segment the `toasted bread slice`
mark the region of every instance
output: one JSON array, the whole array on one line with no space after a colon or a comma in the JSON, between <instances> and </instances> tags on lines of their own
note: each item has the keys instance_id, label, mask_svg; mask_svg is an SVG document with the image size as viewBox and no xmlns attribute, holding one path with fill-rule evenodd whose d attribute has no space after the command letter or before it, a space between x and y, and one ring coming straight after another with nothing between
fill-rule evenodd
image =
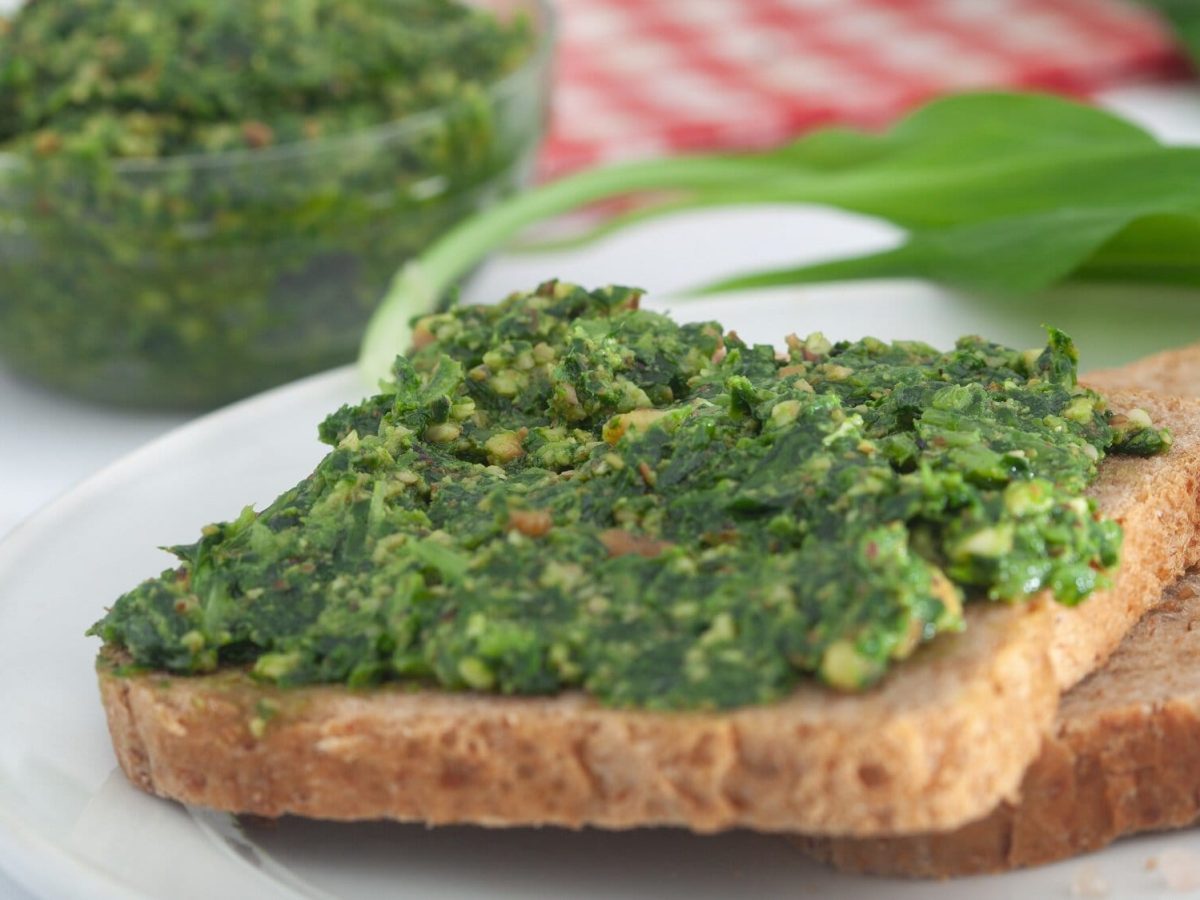
<instances>
[{"instance_id":1,"label":"toasted bread slice","mask_svg":"<svg viewBox=\"0 0 1200 900\"><path fill-rule=\"evenodd\" d=\"M521 698L409 690L397 685L358 692L337 686L276 690L236 672L184 678L155 673L123 676L102 656L99 672L101 693L118 759L131 781L148 791L192 804L268 816L290 813L333 819L383 818L497 826L545 824L615 828L671 824L706 832L735 827L858 836L946 830L980 817L1016 792L1052 721L1062 691L1102 663L1128 630L1161 597L1163 589L1197 561L1200 402L1133 393L1109 395L1116 411L1140 406L1175 432L1175 445L1167 456L1141 460L1107 459L1093 491L1106 515L1122 521L1126 531L1124 558L1115 586L1071 610L1044 599L1013 606L974 604L965 634L940 637L864 695L840 695L813 684L783 702L719 713L664 713L604 708L586 697Z\"/></svg>"},{"instance_id":2,"label":"toasted bread slice","mask_svg":"<svg viewBox=\"0 0 1200 900\"><path fill-rule=\"evenodd\" d=\"M923 877L943 877L990 872L1045 863L1103 847L1122 835L1187 826L1200 819L1200 571L1194 570L1166 592L1165 600L1133 629L1107 664L1063 697L1053 730L1023 782L1018 803L1005 803L983 819L955 831L896 839L858 840L800 839L809 852L845 870ZM1101 391L1126 382L1174 396L1200 396L1200 344L1149 357L1124 368L1094 373L1085 380Z\"/></svg>"},{"instance_id":3,"label":"toasted bread slice","mask_svg":"<svg viewBox=\"0 0 1200 900\"><path fill-rule=\"evenodd\" d=\"M1023 780L1020 803L1004 803L988 817L952 832L909 837L861 840L800 838L802 848L843 870L920 877L947 877L992 872L1047 863L1103 847L1123 835L1192 825L1200 816L1200 628L1200 573L1192 572L1169 590L1163 602L1139 623L1102 669L1064 696L1053 731Z\"/></svg>"},{"instance_id":4,"label":"toasted bread slice","mask_svg":"<svg viewBox=\"0 0 1200 900\"><path fill-rule=\"evenodd\" d=\"M1005 773L1021 773L1041 742L1037 721L1049 721L1057 698L1045 640L1048 617L1040 606L982 610L962 637L905 666L879 690L862 697L838 695L814 684L782 703L718 714L667 713L605 709L579 693L543 699L406 691L394 686L356 692L333 686L273 690L234 673L202 677L118 676L101 664L101 691L119 761L133 782L149 791L193 804L270 816L292 813L331 819L387 818L496 826L542 824L620 828L669 823L707 832L740 824L783 831L816 822L866 826L957 817L1009 789ZM852 801L859 805L852 815L837 805ZM986 752L989 766L972 764Z\"/></svg>"}]
</instances>

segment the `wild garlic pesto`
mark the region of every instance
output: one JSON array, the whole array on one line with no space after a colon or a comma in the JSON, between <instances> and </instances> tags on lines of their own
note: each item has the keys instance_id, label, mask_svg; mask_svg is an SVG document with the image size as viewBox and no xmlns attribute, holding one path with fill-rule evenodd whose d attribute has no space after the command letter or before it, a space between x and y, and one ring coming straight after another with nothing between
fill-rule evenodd
<instances>
[{"instance_id":1,"label":"wild garlic pesto","mask_svg":"<svg viewBox=\"0 0 1200 900\"><path fill-rule=\"evenodd\" d=\"M534 0L476 5L443 0L28 0L0 23L0 358L16 372L91 398L140 405L209 407L353 359L362 331L396 269L456 222L517 189L527 177L543 125L546 90L545 30L533 20Z\"/></svg>"},{"instance_id":2,"label":"wild garlic pesto","mask_svg":"<svg viewBox=\"0 0 1200 900\"><path fill-rule=\"evenodd\" d=\"M618 287L594 291L552 282L497 306L460 308L419 321L413 353L395 361L395 379L378 395L328 416L319 435L333 448L314 473L262 511L207 528L199 543L174 549L182 564L123 596L92 632L126 651L136 665L187 674L247 663L257 677L286 685L339 681L355 686L390 680L514 694L541 694L581 687L609 705L655 708L724 708L778 699L811 673L838 690L861 690L937 634L963 628L963 601L1017 601L1048 587L1066 605L1084 600L1117 561L1122 533L1083 495L1106 452L1163 452L1171 440L1141 413L1114 418L1100 396L1076 385L1076 354L1068 337L1052 329L1047 347L1024 353L971 337L944 353L920 343L787 338L785 355L768 345L748 345L716 323L683 324L637 308L638 292Z\"/></svg>"},{"instance_id":3,"label":"wild garlic pesto","mask_svg":"<svg viewBox=\"0 0 1200 900\"><path fill-rule=\"evenodd\" d=\"M41 157L150 158L251 149L341 134L384 123L461 98L498 75L514 70L529 53L532 38L527 20L507 24L455 0L56 0L24 0L9 19L0 15L0 149Z\"/></svg>"}]
</instances>

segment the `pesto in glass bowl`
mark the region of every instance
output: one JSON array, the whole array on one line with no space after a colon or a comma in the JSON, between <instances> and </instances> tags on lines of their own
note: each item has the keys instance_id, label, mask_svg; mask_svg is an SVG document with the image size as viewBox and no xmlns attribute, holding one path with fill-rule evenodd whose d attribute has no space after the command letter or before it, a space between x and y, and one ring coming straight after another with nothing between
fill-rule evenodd
<instances>
[{"instance_id":1,"label":"pesto in glass bowl","mask_svg":"<svg viewBox=\"0 0 1200 900\"><path fill-rule=\"evenodd\" d=\"M87 398L130 405L206 408L353 359L366 320L397 268L453 223L522 186L545 125L553 28L546 0L490 0L467 7L451 0L63 0L26 3L0 29L0 361L19 374Z\"/></svg>"}]
</instances>

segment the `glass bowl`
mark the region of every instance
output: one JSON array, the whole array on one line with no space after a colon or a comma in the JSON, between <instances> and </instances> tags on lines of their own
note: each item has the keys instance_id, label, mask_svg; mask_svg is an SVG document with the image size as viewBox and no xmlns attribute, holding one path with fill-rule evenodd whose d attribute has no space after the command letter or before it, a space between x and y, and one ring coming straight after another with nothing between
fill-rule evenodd
<instances>
[{"instance_id":1,"label":"glass bowl","mask_svg":"<svg viewBox=\"0 0 1200 900\"><path fill-rule=\"evenodd\" d=\"M528 15L536 34L535 47L518 70L449 104L384 125L341 136L254 150L148 160L27 162L14 155L0 155L0 361L16 373L88 399L138 406L207 408L352 359L368 317L397 269L453 223L519 188L528 179L547 117L554 24L548 0L489 0L471 3L502 16Z\"/></svg>"}]
</instances>

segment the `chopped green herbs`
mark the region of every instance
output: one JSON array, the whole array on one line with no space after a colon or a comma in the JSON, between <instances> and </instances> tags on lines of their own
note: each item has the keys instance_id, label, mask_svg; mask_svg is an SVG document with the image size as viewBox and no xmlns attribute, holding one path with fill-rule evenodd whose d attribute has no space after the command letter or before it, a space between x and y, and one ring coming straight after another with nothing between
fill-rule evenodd
<instances>
[{"instance_id":1,"label":"chopped green herbs","mask_svg":"<svg viewBox=\"0 0 1200 900\"><path fill-rule=\"evenodd\" d=\"M515 188L523 179L541 128L545 73L530 65L537 36L528 17L505 22L451 0L155 0L64 0L27 3L0 28L0 337L0 357L15 369L79 394L131 403L208 406L351 358L365 322L396 267L456 221Z\"/></svg>"},{"instance_id":2,"label":"chopped green herbs","mask_svg":"<svg viewBox=\"0 0 1200 900\"><path fill-rule=\"evenodd\" d=\"M842 690L862 689L937 633L961 629L965 600L1017 601L1046 588L1071 605L1098 588L1117 561L1121 534L1082 493L1115 440L1127 453L1161 453L1171 441L1140 412L1113 418L1101 396L1076 385L1073 345L1055 330L1046 349L1024 353L969 337L945 354L919 343L788 338L785 357L769 346L745 344L715 323L683 324L637 308L638 292L617 288L593 292L551 282L497 306L461 308L416 323L414 353L398 359L384 392L328 416L319 434L333 449L312 474L265 509L207 529L198 544L173 549L182 564L124 595L92 632L127 651L136 664L188 674L248 663L257 677L287 685L336 681L356 686L400 678L457 689L540 695L578 686L611 705L659 708L723 708L781 698L809 673Z\"/></svg>"},{"instance_id":3,"label":"chopped green herbs","mask_svg":"<svg viewBox=\"0 0 1200 900\"><path fill-rule=\"evenodd\" d=\"M63 155L93 158L147 158L248 149L338 135L381 124L452 101L490 79L516 68L528 54L528 24L520 20L513 28L449 0L81 0L27 3L0 32L0 148L47 156Z\"/></svg>"}]
</instances>

